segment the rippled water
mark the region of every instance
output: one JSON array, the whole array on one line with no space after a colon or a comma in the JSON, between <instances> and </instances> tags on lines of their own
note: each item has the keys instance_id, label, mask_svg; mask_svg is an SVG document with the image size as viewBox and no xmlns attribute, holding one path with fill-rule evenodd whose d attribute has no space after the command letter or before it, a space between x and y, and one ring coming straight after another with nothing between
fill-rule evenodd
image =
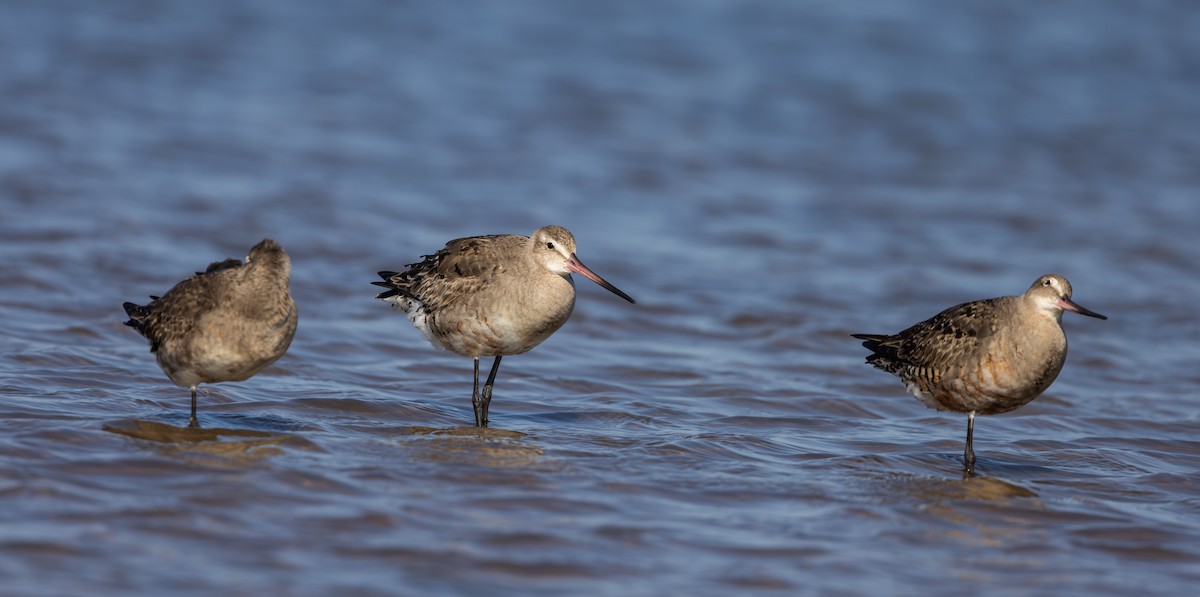
<instances>
[{"instance_id":1,"label":"rippled water","mask_svg":"<svg viewBox=\"0 0 1200 597\"><path fill-rule=\"evenodd\" d=\"M1200 582L1200 403L1198 361L1200 106L1200 5L1182 2L689 2L78 2L6 3L0 23L0 421L0 579L5 594L429 594L735 594L757 592L867 594L1187 594ZM459 235L530 231L550 222L573 230L584 262L640 301L631 306L581 279L573 320L537 350L504 360L487 431L470 429L470 361L431 349L402 317L372 298L374 271L398 268ZM957 302L1018 292L1048 271L1068 276L1078 302L1111 318L1064 317L1073 351L1048 394L1015 413L977 420L978 479L960 479L964 416L926 410L893 379L863 364L864 351L848 333L896 331ZM289 249L302 322L289 354L250 381L204 389L200 431L186 431L187 392L168 383L119 306L160 292L208 262L237 256L268 235Z\"/></svg>"}]
</instances>

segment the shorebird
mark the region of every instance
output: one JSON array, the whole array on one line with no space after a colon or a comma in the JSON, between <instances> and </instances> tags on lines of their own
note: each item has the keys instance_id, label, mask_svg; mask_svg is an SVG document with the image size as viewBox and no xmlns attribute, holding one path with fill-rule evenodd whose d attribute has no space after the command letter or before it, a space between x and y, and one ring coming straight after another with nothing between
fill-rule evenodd
<instances>
[{"instance_id":1,"label":"shorebird","mask_svg":"<svg viewBox=\"0 0 1200 597\"><path fill-rule=\"evenodd\" d=\"M1108 318L1072 302L1072 286L1063 276L1045 275L1038 278L1023 295L1002 297L966 303L950 308L895 335L854 334L872 353L865 362L898 377L912 394L930 408L968 413L967 437L964 452L964 475L973 474L975 461L972 443L975 414L988 415L1009 412L1029 403L1048 388L1060 372L1067 354L1067 339L1060 324L1064 310L1104 320Z\"/></svg>"},{"instance_id":2,"label":"shorebird","mask_svg":"<svg viewBox=\"0 0 1200 597\"><path fill-rule=\"evenodd\" d=\"M244 263L233 258L210 264L205 272L199 272L177 284L161 297L151 296L152 301L143 307L127 301L122 305L130 318L126 323L147 339L159 365L171 381L191 391L190 427L197 427L197 388L198 384L245 380L275 361L287 351L297 329L298 311L289 291L290 258L275 240L265 239L252 248Z\"/></svg>"},{"instance_id":3,"label":"shorebird","mask_svg":"<svg viewBox=\"0 0 1200 597\"><path fill-rule=\"evenodd\" d=\"M636 301L585 266L576 256L576 243L570 231L558 226L544 226L528 237L520 235L488 235L451 240L440 250L400 273L383 271L377 273L384 280L371 283L387 289L376 296L405 314L426 340L439 348L474 359L474 384L472 400L476 427L486 427L493 386L502 357L525 353L540 344L562 326L571 315L576 295L571 273L579 273L632 304ZM481 393L479 383L479 358L495 357Z\"/></svg>"}]
</instances>

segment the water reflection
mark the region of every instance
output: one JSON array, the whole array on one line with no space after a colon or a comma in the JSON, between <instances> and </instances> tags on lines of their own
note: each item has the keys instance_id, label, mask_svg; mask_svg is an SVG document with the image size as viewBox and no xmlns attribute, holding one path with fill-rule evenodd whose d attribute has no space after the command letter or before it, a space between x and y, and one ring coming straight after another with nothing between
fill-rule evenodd
<instances>
[{"instance_id":1,"label":"water reflection","mask_svg":"<svg viewBox=\"0 0 1200 597\"><path fill-rule=\"evenodd\" d=\"M143 420L122 420L103 424L103 430L135 439L153 442L157 451L164 454L181 457L194 462L199 462L210 466L240 468L283 453L283 446L305 449L318 449L311 441L295 435L247 429L180 427L160 422Z\"/></svg>"},{"instance_id":2,"label":"water reflection","mask_svg":"<svg viewBox=\"0 0 1200 597\"><path fill-rule=\"evenodd\" d=\"M443 428L413 427L411 431L413 442L406 442L419 459L437 463L471 464L493 468L529 468L546 463L543 447L532 443L532 436L516 431L495 428L457 427Z\"/></svg>"},{"instance_id":3,"label":"water reflection","mask_svg":"<svg viewBox=\"0 0 1200 597\"><path fill-rule=\"evenodd\" d=\"M983 477L975 475L965 479L959 484L963 491L962 499L990 501L1000 501L1015 498L1038 498L1037 493L1030 489L1020 485L992 477Z\"/></svg>"},{"instance_id":4,"label":"water reflection","mask_svg":"<svg viewBox=\"0 0 1200 597\"><path fill-rule=\"evenodd\" d=\"M961 479L934 477L909 474L891 475L888 484L893 486L885 494L900 494L919 502L939 504L972 501L1001 502L1015 498L1037 498L1038 494L1030 488L997 478L977 475Z\"/></svg>"}]
</instances>

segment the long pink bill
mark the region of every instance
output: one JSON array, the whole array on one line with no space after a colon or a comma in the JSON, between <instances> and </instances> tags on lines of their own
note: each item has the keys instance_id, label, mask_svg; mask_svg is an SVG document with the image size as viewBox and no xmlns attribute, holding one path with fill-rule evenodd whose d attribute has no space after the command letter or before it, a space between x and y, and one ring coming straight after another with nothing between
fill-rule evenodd
<instances>
[{"instance_id":1,"label":"long pink bill","mask_svg":"<svg viewBox=\"0 0 1200 597\"><path fill-rule=\"evenodd\" d=\"M1106 316L1092 311L1077 304L1068 298L1061 298L1058 303L1059 306L1065 310L1071 311L1083 315L1096 318L1103 320L1107 320Z\"/></svg>"},{"instance_id":2,"label":"long pink bill","mask_svg":"<svg viewBox=\"0 0 1200 597\"><path fill-rule=\"evenodd\" d=\"M583 275L597 284L631 303L637 304L635 300L587 268L573 253L566 262L569 271Z\"/></svg>"}]
</instances>

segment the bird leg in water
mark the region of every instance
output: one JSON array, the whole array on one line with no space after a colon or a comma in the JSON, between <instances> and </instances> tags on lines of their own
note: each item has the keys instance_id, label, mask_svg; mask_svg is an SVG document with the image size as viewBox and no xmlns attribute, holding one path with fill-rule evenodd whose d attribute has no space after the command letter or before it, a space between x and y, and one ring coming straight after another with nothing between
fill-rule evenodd
<instances>
[{"instance_id":1,"label":"bird leg in water","mask_svg":"<svg viewBox=\"0 0 1200 597\"><path fill-rule=\"evenodd\" d=\"M475 427L483 427L487 424L485 416L483 413L484 403L479 391L479 357L474 357L474 381L472 399L472 403L475 415Z\"/></svg>"},{"instance_id":2,"label":"bird leg in water","mask_svg":"<svg viewBox=\"0 0 1200 597\"><path fill-rule=\"evenodd\" d=\"M494 361L488 377L484 386L482 394L482 401L483 425L485 428L488 424L488 410L492 396L494 380L497 374L502 356L497 355Z\"/></svg>"},{"instance_id":3,"label":"bird leg in water","mask_svg":"<svg viewBox=\"0 0 1200 597\"><path fill-rule=\"evenodd\" d=\"M496 356L481 394L479 388L479 357L474 358L474 382L472 402L475 413L476 423L476 427L488 427L488 409L492 395L494 381L497 374L502 356Z\"/></svg>"},{"instance_id":4,"label":"bird leg in water","mask_svg":"<svg viewBox=\"0 0 1200 597\"><path fill-rule=\"evenodd\" d=\"M199 428L197 416L197 385L192 385L190 389L191 393L191 412L188 424L188 428Z\"/></svg>"},{"instance_id":5,"label":"bird leg in water","mask_svg":"<svg viewBox=\"0 0 1200 597\"><path fill-rule=\"evenodd\" d=\"M974 476L975 455L973 451L973 424L975 415L975 411L970 411L968 415L968 426L965 450L964 451L964 476Z\"/></svg>"}]
</instances>

